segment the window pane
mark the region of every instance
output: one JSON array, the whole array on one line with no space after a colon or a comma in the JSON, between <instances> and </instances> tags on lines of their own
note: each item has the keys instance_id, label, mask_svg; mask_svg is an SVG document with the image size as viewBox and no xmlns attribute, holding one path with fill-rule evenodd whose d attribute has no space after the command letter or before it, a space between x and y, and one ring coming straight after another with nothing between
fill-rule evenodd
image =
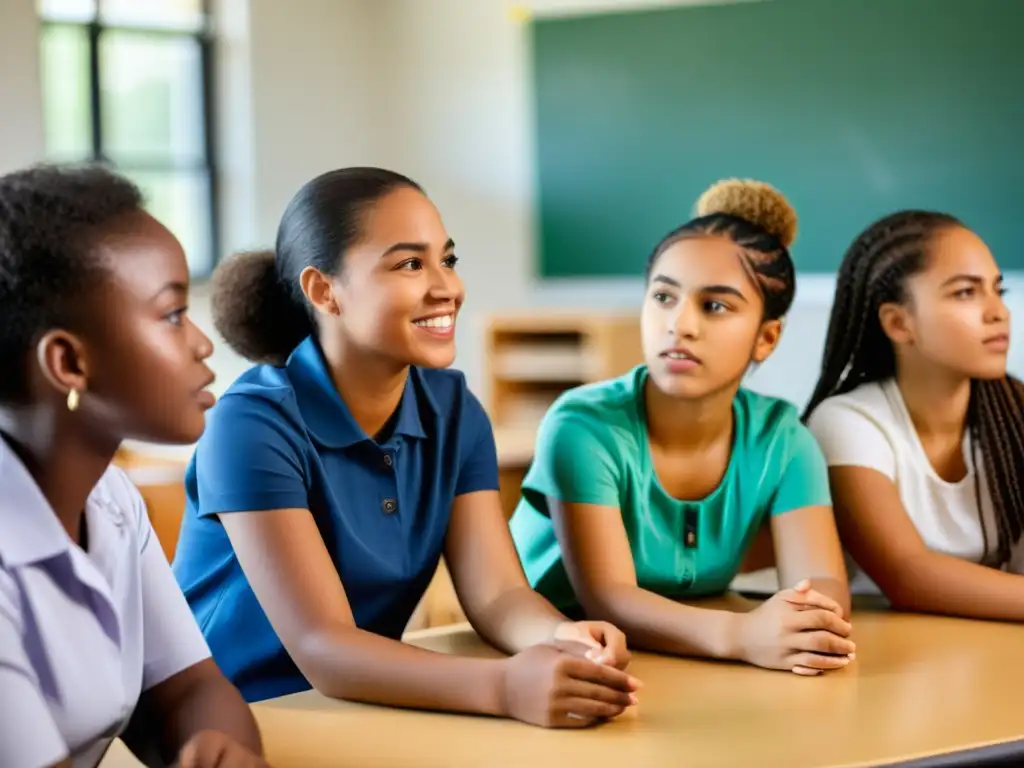
<instances>
[{"instance_id":1,"label":"window pane","mask_svg":"<svg viewBox=\"0 0 1024 768\"><path fill-rule=\"evenodd\" d=\"M100 0L100 18L103 23L114 25L168 28L196 31L202 28L204 20L202 0Z\"/></svg>"},{"instance_id":2,"label":"window pane","mask_svg":"<svg viewBox=\"0 0 1024 768\"><path fill-rule=\"evenodd\" d=\"M117 162L128 164L202 164L205 153L202 94L203 90L200 47L195 38L106 30L100 37L101 94L104 154Z\"/></svg>"},{"instance_id":3,"label":"window pane","mask_svg":"<svg viewBox=\"0 0 1024 768\"><path fill-rule=\"evenodd\" d=\"M192 274L198 276L207 276L212 270L213 265L210 196L208 174L204 172L183 171L169 172L136 171L121 168L123 172L139 185L146 197L146 209L173 232L185 250Z\"/></svg>"},{"instance_id":4,"label":"window pane","mask_svg":"<svg viewBox=\"0 0 1024 768\"><path fill-rule=\"evenodd\" d=\"M37 6L40 16L46 20L76 22L89 22L93 20L96 13L95 0L37 0Z\"/></svg>"},{"instance_id":5,"label":"window pane","mask_svg":"<svg viewBox=\"0 0 1024 768\"><path fill-rule=\"evenodd\" d=\"M91 124L91 109L89 97L89 56L87 30L82 27L47 24L42 28L40 52L41 84L44 115L45 148L48 158L55 161L78 161L90 158L92 153Z\"/></svg>"}]
</instances>

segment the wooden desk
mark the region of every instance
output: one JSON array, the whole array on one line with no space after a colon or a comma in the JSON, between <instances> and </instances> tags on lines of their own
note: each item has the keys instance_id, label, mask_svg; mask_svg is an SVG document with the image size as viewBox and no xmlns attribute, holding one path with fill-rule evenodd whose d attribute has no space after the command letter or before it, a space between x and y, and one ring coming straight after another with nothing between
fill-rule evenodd
<instances>
[{"instance_id":1,"label":"wooden desk","mask_svg":"<svg viewBox=\"0 0 1024 768\"><path fill-rule=\"evenodd\" d=\"M742 766L800 768L804 766L876 766L1024 738L1024 716L1020 704L1024 689L1024 626L877 612L854 614L859 659L848 669L815 679L745 666L638 654L630 670L645 682L636 711L588 732L550 731L504 720L399 710L328 700L312 691L254 705L271 761L276 768L335 768L339 766L396 766L454 768L461 766L553 766L575 761L590 766ZM411 634L409 642L437 651L469 655L497 655L464 626ZM111 762L106 768L128 764Z\"/></svg>"}]
</instances>

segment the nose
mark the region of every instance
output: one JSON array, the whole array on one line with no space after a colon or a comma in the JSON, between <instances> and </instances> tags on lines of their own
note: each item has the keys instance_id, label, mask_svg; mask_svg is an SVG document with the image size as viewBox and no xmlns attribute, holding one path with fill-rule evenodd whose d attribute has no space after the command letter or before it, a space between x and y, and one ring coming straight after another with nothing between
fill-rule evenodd
<instances>
[{"instance_id":1,"label":"nose","mask_svg":"<svg viewBox=\"0 0 1024 768\"><path fill-rule=\"evenodd\" d=\"M985 306L984 322L988 323L998 323L1005 322L1009 316L1009 310L999 292L993 291Z\"/></svg>"},{"instance_id":2,"label":"nose","mask_svg":"<svg viewBox=\"0 0 1024 768\"><path fill-rule=\"evenodd\" d=\"M210 358L214 350L213 344L210 338L190 319L188 319L191 335L191 345L198 361L203 361Z\"/></svg>"},{"instance_id":3,"label":"nose","mask_svg":"<svg viewBox=\"0 0 1024 768\"><path fill-rule=\"evenodd\" d=\"M686 298L678 303L677 310L670 318L669 332L678 338L695 338L699 335L700 313L693 299Z\"/></svg>"},{"instance_id":4,"label":"nose","mask_svg":"<svg viewBox=\"0 0 1024 768\"><path fill-rule=\"evenodd\" d=\"M441 266L431 269L428 292L429 298L436 302L458 301L463 294L463 285L460 277L452 269Z\"/></svg>"}]
</instances>

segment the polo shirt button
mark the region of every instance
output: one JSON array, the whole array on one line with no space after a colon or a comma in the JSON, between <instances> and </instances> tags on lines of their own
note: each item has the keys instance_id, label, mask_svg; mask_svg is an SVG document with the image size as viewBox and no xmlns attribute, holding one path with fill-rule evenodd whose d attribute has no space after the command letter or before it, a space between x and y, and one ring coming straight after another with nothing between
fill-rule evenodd
<instances>
[{"instance_id":1,"label":"polo shirt button","mask_svg":"<svg viewBox=\"0 0 1024 768\"><path fill-rule=\"evenodd\" d=\"M397 508L397 502L393 499L385 499L382 503L382 507L384 512L389 514L395 512Z\"/></svg>"},{"instance_id":2,"label":"polo shirt button","mask_svg":"<svg viewBox=\"0 0 1024 768\"><path fill-rule=\"evenodd\" d=\"M386 467L391 467L393 463L392 457L388 454L385 454L383 460Z\"/></svg>"}]
</instances>

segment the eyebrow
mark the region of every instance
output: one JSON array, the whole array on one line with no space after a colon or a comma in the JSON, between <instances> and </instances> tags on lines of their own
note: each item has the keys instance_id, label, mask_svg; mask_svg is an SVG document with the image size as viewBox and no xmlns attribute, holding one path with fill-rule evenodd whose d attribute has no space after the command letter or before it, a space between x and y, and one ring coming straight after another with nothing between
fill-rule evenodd
<instances>
[{"instance_id":1,"label":"eyebrow","mask_svg":"<svg viewBox=\"0 0 1024 768\"><path fill-rule=\"evenodd\" d=\"M706 293L721 294L731 295L736 297L746 303L749 303L745 295L738 289L734 287L725 285L709 285L703 287L702 291Z\"/></svg>"},{"instance_id":2,"label":"eyebrow","mask_svg":"<svg viewBox=\"0 0 1024 768\"><path fill-rule=\"evenodd\" d=\"M677 288L682 288L681 283L674 279L669 277L662 274L657 274L652 278L652 282L657 282L665 284Z\"/></svg>"},{"instance_id":3,"label":"eyebrow","mask_svg":"<svg viewBox=\"0 0 1024 768\"><path fill-rule=\"evenodd\" d=\"M704 286L700 289L702 293L722 294L734 296L749 304L748 300L740 290L732 286L711 284ZM662 274L657 274L652 278L652 282L660 283L677 288L682 288L681 282Z\"/></svg>"},{"instance_id":4,"label":"eyebrow","mask_svg":"<svg viewBox=\"0 0 1024 768\"><path fill-rule=\"evenodd\" d=\"M382 258L400 251L409 251L417 253L427 253L429 250L429 245L425 243L399 242L386 249L382 254ZM446 252L454 249L454 241L449 238L445 244L443 251Z\"/></svg>"},{"instance_id":5,"label":"eyebrow","mask_svg":"<svg viewBox=\"0 0 1024 768\"><path fill-rule=\"evenodd\" d=\"M985 281L981 276L969 274L958 274L949 278L942 283L940 287L946 287L957 282L968 282L975 285L982 285ZM1000 273L993 282L1000 285L1004 280L1004 276Z\"/></svg>"},{"instance_id":6,"label":"eyebrow","mask_svg":"<svg viewBox=\"0 0 1024 768\"><path fill-rule=\"evenodd\" d=\"M180 281L171 281L162 286L160 289L153 294L151 301L154 301L160 297L165 293L170 292L178 293L183 295L188 293L188 284Z\"/></svg>"}]
</instances>

